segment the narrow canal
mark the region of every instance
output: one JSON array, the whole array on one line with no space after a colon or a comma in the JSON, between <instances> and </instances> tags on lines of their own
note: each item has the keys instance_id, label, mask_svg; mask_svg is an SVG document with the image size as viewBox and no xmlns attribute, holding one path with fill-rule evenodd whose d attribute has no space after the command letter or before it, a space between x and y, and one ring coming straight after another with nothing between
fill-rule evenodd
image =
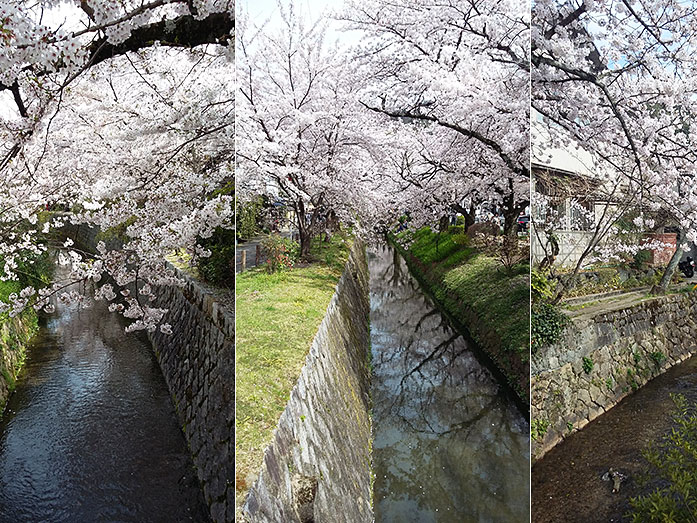
<instances>
[{"instance_id":1,"label":"narrow canal","mask_svg":"<svg viewBox=\"0 0 697 523\"><path fill-rule=\"evenodd\" d=\"M658 443L671 427L670 412L675 408L670 394L682 394L690 401L697 401L697 357L694 357L659 376L559 444L534 465L532 471L532 523L580 522L585 523L593 521L614 522L628 520L625 516L630 509L629 499L640 494L647 494L656 487L656 483L641 481L646 474L646 463L641 453L650 443ZM626 476L618 493L612 493L612 482L603 481L602 477L610 467Z\"/></svg>"},{"instance_id":2,"label":"narrow canal","mask_svg":"<svg viewBox=\"0 0 697 523\"><path fill-rule=\"evenodd\" d=\"M465 340L452 331L409 273L405 262L389 246L369 252L373 381L374 493L376 523L419 522L529 522L529 425L512 401L503 392L494 377L477 359Z\"/></svg>"},{"instance_id":3,"label":"narrow canal","mask_svg":"<svg viewBox=\"0 0 697 523\"><path fill-rule=\"evenodd\" d=\"M88 521L159 522L208 521L207 512L165 382L147 340L140 335L126 334L119 319L100 305L90 309L62 308L48 320L32 343L25 368L0 423L0 522L84 522Z\"/></svg>"}]
</instances>

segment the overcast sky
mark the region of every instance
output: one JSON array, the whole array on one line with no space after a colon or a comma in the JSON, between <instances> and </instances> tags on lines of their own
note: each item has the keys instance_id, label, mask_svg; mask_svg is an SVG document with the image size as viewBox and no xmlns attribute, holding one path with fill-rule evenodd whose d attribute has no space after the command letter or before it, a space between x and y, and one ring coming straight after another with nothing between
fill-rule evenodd
<instances>
[{"instance_id":1,"label":"overcast sky","mask_svg":"<svg viewBox=\"0 0 697 523\"><path fill-rule=\"evenodd\" d=\"M271 27L280 25L280 19L278 13L278 0L237 0L237 5L249 13L251 20L256 24L260 24L268 19ZM315 19L322 15L331 16L333 12L339 12L345 5L344 0L296 0L296 4L302 11L303 15ZM342 31L345 23L340 21L330 21L326 36L327 40L333 42L337 40L343 44L350 45L357 43L361 37L361 33L357 31ZM281 0L284 5L289 5L292 0Z\"/></svg>"}]
</instances>

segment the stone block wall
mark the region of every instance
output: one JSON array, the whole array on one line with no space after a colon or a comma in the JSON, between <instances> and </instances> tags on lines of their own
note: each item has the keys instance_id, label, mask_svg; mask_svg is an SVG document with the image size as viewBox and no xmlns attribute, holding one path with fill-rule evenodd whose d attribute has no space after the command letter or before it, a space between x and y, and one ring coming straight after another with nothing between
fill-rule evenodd
<instances>
[{"instance_id":1,"label":"stone block wall","mask_svg":"<svg viewBox=\"0 0 697 523\"><path fill-rule=\"evenodd\" d=\"M172 325L172 334L167 335L158 331L149 335L167 384L174 401L177 413L185 434L212 519L216 523L234 521L234 384L234 317L216 302L215 297L189 276L183 276L187 281L183 288L159 288L157 305L170 309L164 320Z\"/></svg>"},{"instance_id":2,"label":"stone block wall","mask_svg":"<svg viewBox=\"0 0 697 523\"><path fill-rule=\"evenodd\" d=\"M16 317L3 320L0 324L0 416L1 416L9 396L14 387L22 360L32 337L36 332L37 328L36 315L32 309Z\"/></svg>"},{"instance_id":3,"label":"stone block wall","mask_svg":"<svg viewBox=\"0 0 697 523\"><path fill-rule=\"evenodd\" d=\"M554 345L540 348L531 360L531 425L533 436L532 450L533 460L540 458L566 436L579 429L614 406L623 398L672 366L685 360L697 352L697 294L680 293L646 300L624 309L604 312L575 321L567 328L562 340Z\"/></svg>"},{"instance_id":4,"label":"stone block wall","mask_svg":"<svg viewBox=\"0 0 697 523\"><path fill-rule=\"evenodd\" d=\"M289 523L299 522L336 523L360 523L373 521L371 502L371 434L369 388L370 372L368 362L370 341L369 334L369 281L364 246L356 241L325 316L314 339L299 379L281 416L272 441L265 451L263 465L257 480L249 491L243 509L245 519L252 522Z\"/></svg>"},{"instance_id":5,"label":"stone block wall","mask_svg":"<svg viewBox=\"0 0 697 523\"><path fill-rule=\"evenodd\" d=\"M188 444L205 499L209 507L212 521L219 523L234 521L234 377L234 317L227 308L219 304L213 292L181 271L179 275L187 282L183 287L160 287L156 289L157 298L155 306L170 309L163 321L172 325L172 334L164 334L159 331L148 335L174 403L177 414ZM94 251L99 233L97 227L68 225L61 233L73 239L76 245L87 251ZM107 248L118 248L120 241L117 237L106 237Z\"/></svg>"}]
</instances>

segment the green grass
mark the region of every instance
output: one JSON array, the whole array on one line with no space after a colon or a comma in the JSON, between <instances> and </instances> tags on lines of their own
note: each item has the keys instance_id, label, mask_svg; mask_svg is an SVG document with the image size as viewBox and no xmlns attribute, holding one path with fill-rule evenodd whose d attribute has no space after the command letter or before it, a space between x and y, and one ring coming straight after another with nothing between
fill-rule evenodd
<instances>
[{"instance_id":1,"label":"green grass","mask_svg":"<svg viewBox=\"0 0 697 523\"><path fill-rule=\"evenodd\" d=\"M236 284L236 461L237 479L236 484L239 503L249 486L247 478L258 471L261 465L265 447L270 443L273 431L295 385L314 336L323 318L347 259L351 240L335 235L329 245L315 240L311 252L314 262L286 271L269 274L262 268L238 274Z\"/></svg>"},{"instance_id":2,"label":"green grass","mask_svg":"<svg viewBox=\"0 0 697 523\"><path fill-rule=\"evenodd\" d=\"M406 231L396 236L399 241L407 240L407 259L411 259L410 267L413 273L424 282L435 299L458 324L465 327L492 359L525 404L527 400L529 383L529 308L530 292L529 265L525 263L518 264L509 272L495 259L484 255L464 242L462 235L447 231L439 234L426 227L414 232Z\"/></svg>"},{"instance_id":3,"label":"green grass","mask_svg":"<svg viewBox=\"0 0 697 523\"><path fill-rule=\"evenodd\" d=\"M499 269L500 265L496 260L481 255L477 255L464 264L444 274L444 282L445 288L475 310L479 318L497 332L503 343L505 350L514 351L520 354L524 361L528 361L529 353L529 282L527 265L517 265L510 276Z\"/></svg>"},{"instance_id":4,"label":"green grass","mask_svg":"<svg viewBox=\"0 0 697 523\"><path fill-rule=\"evenodd\" d=\"M38 316L32 307L27 307L18 317L10 318L8 313L0 314L0 377L7 385L10 392L14 390L17 383L17 378L25 362L27 345L32 337L38 330ZM0 281L0 301L8 303L10 294L19 292L26 286L40 287L50 282L53 274L53 264L47 253L36 256L30 256L18 264L17 273L20 281ZM0 404L0 418L4 409L4 399Z\"/></svg>"}]
</instances>

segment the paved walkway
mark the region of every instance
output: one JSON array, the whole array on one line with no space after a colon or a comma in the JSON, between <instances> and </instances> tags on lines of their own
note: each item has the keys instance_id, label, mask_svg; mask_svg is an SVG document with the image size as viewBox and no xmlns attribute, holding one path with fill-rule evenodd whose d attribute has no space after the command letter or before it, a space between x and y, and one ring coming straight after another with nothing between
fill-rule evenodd
<instances>
[{"instance_id":1,"label":"paved walkway","mask_svg":"<svg viewBox=\"0 0 697 523\"><path fill-rule=\"evenodd\" d=\"M566 310L565 313L570 317L576 319L581 319L594 316L598 313L624 309L642 301L657 298L653 296L648 296L651 287L647 286L623 291L616 291L571 298L562 301L562 305L570 306L573 310ZM697 284L697 278L692 278L681 283L668 286L670 291L675 291L688 285L692 286Z\"/></svg>"}]
</instances>

